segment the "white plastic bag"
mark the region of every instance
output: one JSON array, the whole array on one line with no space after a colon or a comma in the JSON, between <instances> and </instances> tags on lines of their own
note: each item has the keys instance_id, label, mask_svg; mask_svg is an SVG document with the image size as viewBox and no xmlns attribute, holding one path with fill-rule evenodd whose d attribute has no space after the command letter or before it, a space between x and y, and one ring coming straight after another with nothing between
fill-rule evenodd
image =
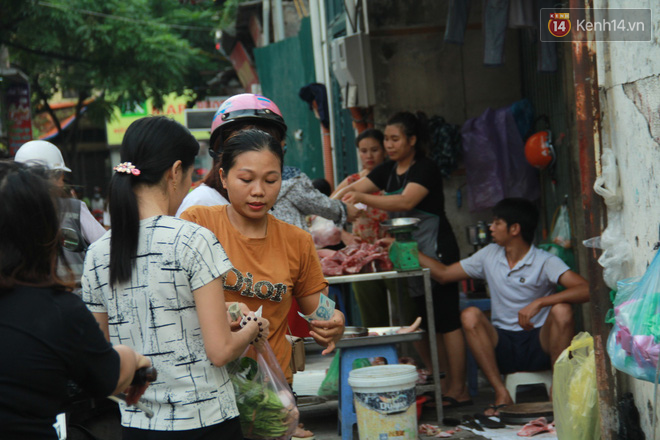
<instances>
[{"instance_id":1,"label":"white plastic bag","mask_svg":"<svg viewBox=\"0 0 660 440\"><path fill-rule=\"evenodd\" d=\"M570 220L567 206L561 205L559 209L550 238L552 242L562 247L567 249L571 247L571 235Z\"/></svg>"},{"instance_id":2,"label":"white plastic bag","mask_svg":"<svg viewBox=\"0 0 660 440\"><path fill-rule=\"evenodd\" d=\"M339 244L341 241L342 230L336 226L334 222L319 216L315 216L312 220L310 228L310 232L314 240L315 246L318 248L323 248Z\"/></svg>"},{"instance_id":3,"label":"white plastic bag","mask_svg":"<svg viewBox=\"0 0 660 440\"><path fill-rule=\"evenodd\" d=\"M602 197L609 210L621 211L623 202L619 185L619 178L614 151L610 148L605 148L601 155L601 175L595 180L594 187L594 191Z\"/></svg>"},{"instance_id":4,"label":"white plastic bag","mask_svg":"<svg viewBox=\"0 0 660 440\"><path fill-rule=\"evenodd\" d=\"M603 278L607 286L613 289L617 289L617 282L625 278L628 271L628 265L632 258L632 248L623 235L622 214L618 211L610 211L608 218L608 225L601 237L595 237L582 241L586 247L602 249L604 253L599 257L598 262L603 268Z\"/></svg>"}]
</instances>

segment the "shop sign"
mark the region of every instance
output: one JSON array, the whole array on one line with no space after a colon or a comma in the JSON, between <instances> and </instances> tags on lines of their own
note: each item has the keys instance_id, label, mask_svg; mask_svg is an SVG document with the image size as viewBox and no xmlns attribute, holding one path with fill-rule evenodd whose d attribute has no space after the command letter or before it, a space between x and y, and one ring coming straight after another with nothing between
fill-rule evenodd
<instances>
[{"instance_id":1,"label":"shop sign","mask_svg":"<svg viewBox=\"0 0 660 440\"><path fill-rule=\"evenodd\" d=\"M11 156L15 155L17 150L25 143L32 140L32 125L30 105L29 87L27 83L13 83L6 90L6 99L8 114L8 124L9 152Z\"/></svg>"},{"instance_id":2,"label":"shop sign","mask_svg":"<svg viewBox=\"0 0 660 440\"><path fill-rule=\"evenodd\" d=\"M163 107L160 109L154 107L152 98L142 102L133 102L124 104L115 109L114 115L106 125L107 137L108 145L120 145L124 135L129 125L140 118L151 115L162 115L170 117L185 126L185 111L187 107L188 98L173 93L165 97ZM200 131L193 133L197 139L208 139L210 135L209 132Z\"/></svg>"}]
</instances>

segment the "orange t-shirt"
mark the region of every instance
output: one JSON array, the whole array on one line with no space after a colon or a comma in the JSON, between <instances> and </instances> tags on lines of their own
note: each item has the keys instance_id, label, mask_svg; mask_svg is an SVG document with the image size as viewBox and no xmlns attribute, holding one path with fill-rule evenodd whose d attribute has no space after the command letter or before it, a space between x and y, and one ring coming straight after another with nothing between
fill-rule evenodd
<instances>
[{"instance_id":1,"label":"orange t-shirt","mask_svg":"<svg viewBox=\"0 0 660 440\"><path fill-rule=\"evenodd\" d=\"M212 231L222 245L234 268L226 274L223 283L226 300L244 302L253 312L263 305L263 317L270 321L270 334L268 339L288 381L292 383L292 373L290 367L291 348L285 337L287 332L287 315L291 306L293 297L299 298L321 292L328 284L323 275L321 266L311 234L293 225L283 222L268 214L267 236L263 238L248 238L239 233L229 221L226 204L218 206L192 206L182 213L181 218L194 222Z\"/></svg>"}]
</instances>

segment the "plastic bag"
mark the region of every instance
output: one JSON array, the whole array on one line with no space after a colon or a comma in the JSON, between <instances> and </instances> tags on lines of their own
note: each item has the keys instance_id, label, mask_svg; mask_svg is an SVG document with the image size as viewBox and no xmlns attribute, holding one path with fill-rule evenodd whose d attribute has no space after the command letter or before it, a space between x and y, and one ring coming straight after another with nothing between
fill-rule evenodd
<instances>
[{"instance_id":1,"label":"plastic bag","mask_svg":"<svg viewBox=\"0 0 660 440\"><path fill-rule=\"evenodd\" d=\"M236 400L240 416L240 422L244 437L257 440L262 439L279 439L284 440L290 437L298 424L299 413L292 392L270 346L267 342L258 345L258 349L253 346L249 347L240 358L227 364L227 368L235 393Z\"/></svg>"},{"instance_id":2,"label":"plastic bag","mask_svg":"<svg viewBox=\"0 0 660 440\"><path fill-rule=\"evenodd\" d=\"M618 289L614 302L614 317L615 325L611 331L608 339L607 350L613 365L618 369L639 379L655 383L657 370L659 366L658 360L660 349L660 253L657 253L641 279L628 279L618 283Z\"/></svg>"},{"instance_id":3,"label":"plastic bag","mask_svg":"<svg viewBox=\"0 0 660 440\"><path fill-rule=\"evenodd\" d=\"M499 201L507 197L521 197L531 200L536 200L540 194L538 171L527 162L524 153L524 143L510 107L504 107L495 110L488 108L480 116L467 120L461 128L461 137L463 149L463 158L466 171L467 203L471 212L492 208Z\"/></svg>"},{"instance_id":4,"label":"plastic bag","mask_svg":"<svg viewBox=\"0 0 660 440\"><path fill-rule=\"evenodd\" d=\"M570 346L560 354L554 366L553 379L553 405L556 424L557 437L563 440L600 440L600 428L598 394L596 379L596 367L592 336L586 332L581 332L573 338Z\"/></svg>"},{"instance_id":5,"label":"plastic bag","mask_svg":"<svg viewBox=\"0 0 660 440\"><path fill-rule=\"evenodd\" d=\"M318 248L322 248L339 244L341 241L342 230L336 226L333 221L316 215L312 220L310 228L310 232L314 240L315 246Z\"/></svg>"},{"instance_id":6,"label":"plastic bag","mask_svg":"<svg viewBox=\"0 0 660 440\"><path fill-rule=\"evenodd\" d=\"M339 353L340 349L337 349L333 359L329 367L325 377L320 386L318 392L318 396L338 396L339 382L339 362L340 358ZM356 369L371 366L369 359L357 359L353 361L352 369Z\"/></svg>"},{"instance_id":7,"label":"plastic bag","mask_svg":"<svg viewBox=\"0 0 660 440\"><path fill-rule=\"evenodd\" d=\"M604 253L598 258L598 262L603 268L603 278L608 287L615 289L617 288L617 283L623 279L629 268L629 263L632 259L632 247L623 234L623 227L622 212L611 211L608 216L608 226L603 232L602 236L592 238L582 241L586 247L593 248L602 249Z\"/></svg>"},{"instance_id":8,"label":"plastic bag","mask_svg":"<svg viewBox=\"0 0 660 440\"><path fill-rule=\"evenodd\" d=\"M568 209L564 204L560 208L554 223L550 238L552 243L554 243L564 248L571 248L571 236L570 221Z\"/></svg>"},{"instance_id":9,"label":"plastic bag","mask_svg":"<svg viewBox=\"0 0 660 440\"><path fill-rule=\"evenodd\" d=\"M550 238L551 243L544 243L539 245L540 248L558 257L568 265L571 270L576 271L575 257L571 245L571 238L570 219L567 206L563 205L558 208ZM562 286L558 286L558 291L564 290Z\"/></svg>"},{"instance_id":10,"label":"plastic bag","mask_svg":"<svg viewBox=\"0 0 660 440\"><path fill-rule=\"evenodd\" d=\"M576 267L575 258L573 251L554 243L541 243L538 247L560 258L571 270L576 271ZM558 289L562 286L558 285Z\"/></svg>"},{"instance_id":11,"label":"plastic bag","mask_svg":"<svg viewBox=\"0 0 660 440\"><path fill-rule=\"evenodd\" d=\"M615 154L611 148L605 148L601 155L601 175L597 177L594 183L594 191L603 198L605 203L610 211L621 211L623 204L623 200L619 183L619 178Z\"/></svg>"}]
</instances>

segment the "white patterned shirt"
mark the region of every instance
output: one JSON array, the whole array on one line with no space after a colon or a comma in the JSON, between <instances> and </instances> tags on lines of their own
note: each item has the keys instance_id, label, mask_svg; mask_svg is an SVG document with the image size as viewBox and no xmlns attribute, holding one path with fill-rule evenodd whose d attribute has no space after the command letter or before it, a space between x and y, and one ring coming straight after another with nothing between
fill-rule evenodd
<instances>
[{"instance_id":1,"label":"white patterned shirt","mask_svg":"<svg viewBox=\"0 0 660 440\"><path fill-rule=\"evenodd\" d=\"M121 404L122 426L153 430L187 430L214 425L238 416L233 389L225 368L213 366L206 354L192 292L233 269L222 247L212 232L191 222L168 216L159 216L140 220L137 254L130 281L109 287L109 255L111 230L88 248L82 280L82 297L91 312L108 314L109 333L112 344L125 344L149 358L158 372L158 380L150 385L141 400L155 412L154 418L148 419L141 410Z\"/></svg>"}]
</instances>

